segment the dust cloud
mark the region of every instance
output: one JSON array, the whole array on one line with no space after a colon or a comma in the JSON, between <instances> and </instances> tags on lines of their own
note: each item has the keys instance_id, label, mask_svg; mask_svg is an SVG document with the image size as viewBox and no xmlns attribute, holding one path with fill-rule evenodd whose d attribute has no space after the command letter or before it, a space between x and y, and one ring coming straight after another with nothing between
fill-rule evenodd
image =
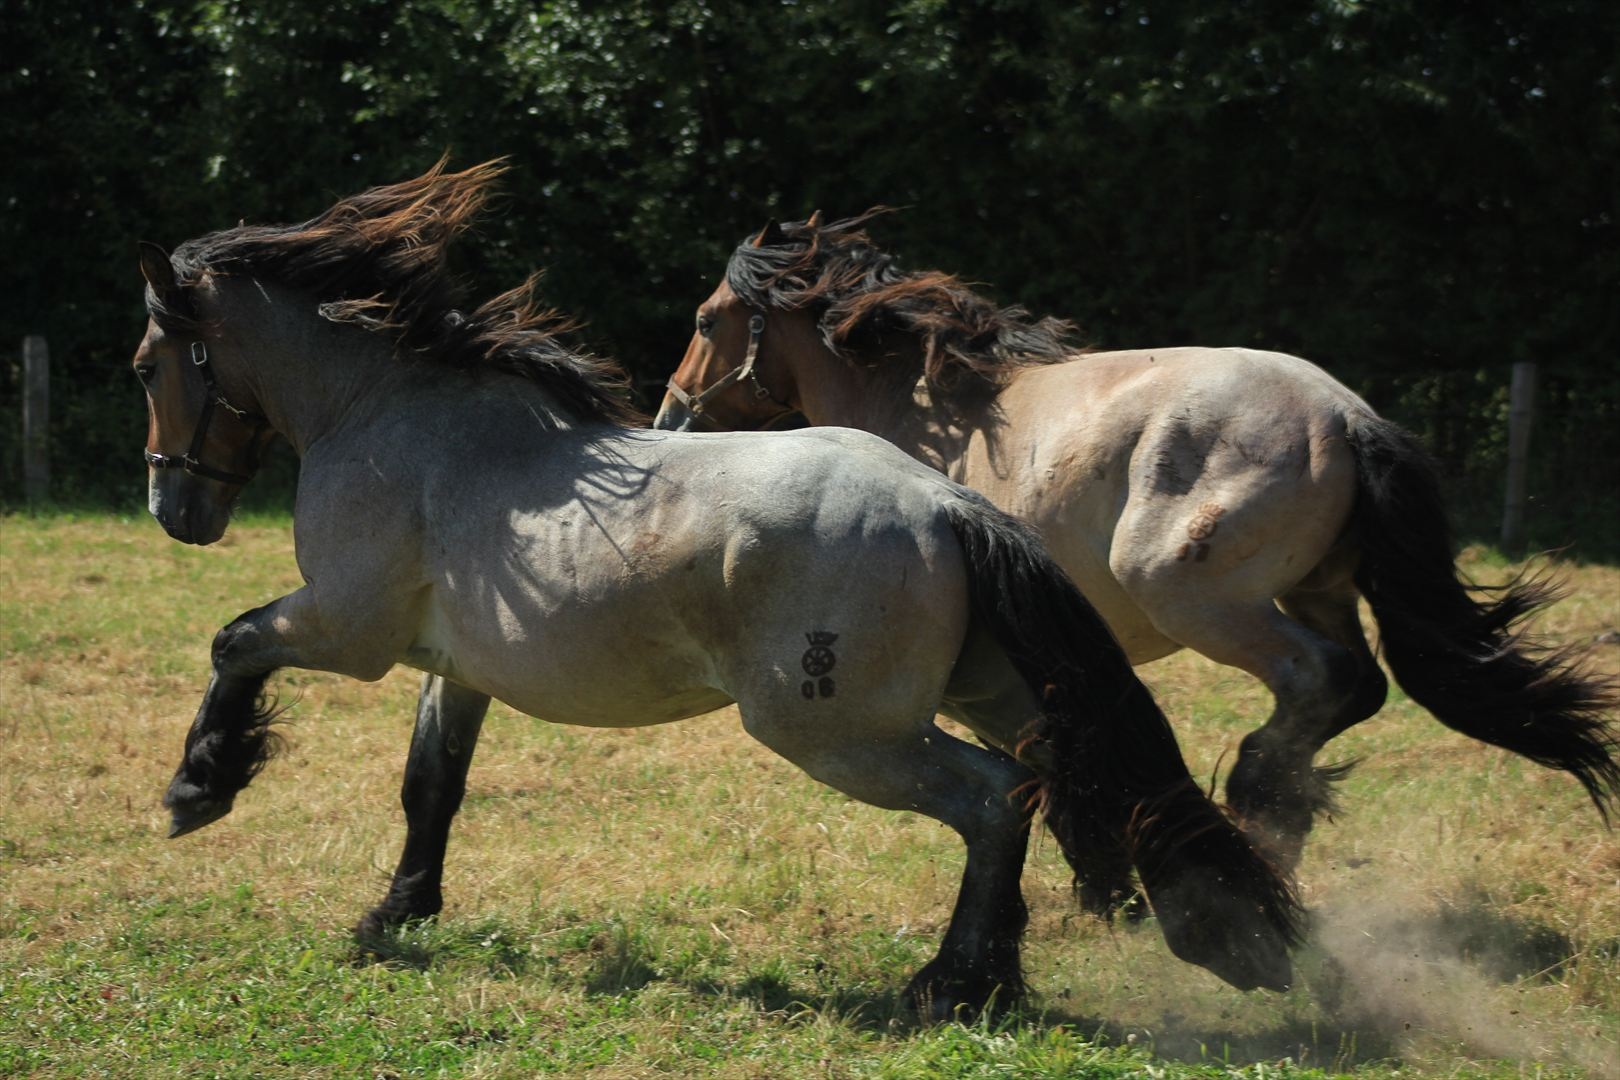
<instances>
[{"instance_id":1,"label":"dust cloud","mask_svg":"<svg viewBox=\"0 0 1620 1080\"><path fill-rule=\"evenodd\" d=\"M1305 987L1329 1024L1402 1054L1437 1043L1455 1045L1471 1056L1577 1066L1602 1077L1620 1072L1620 1042L1597 1035L1575 1021L1554 1028L1545 1017L1532 1021L1520 1007L1539 982L1560 978L1575 951L1567 937L1550 928L1501 914L1480 898L1435 911L1418 896L1403 897L1382 890L1374 897L1344 898L1317 909L1312 916L1308 956L1301 956Z\"/></svg>"}]
</instances>

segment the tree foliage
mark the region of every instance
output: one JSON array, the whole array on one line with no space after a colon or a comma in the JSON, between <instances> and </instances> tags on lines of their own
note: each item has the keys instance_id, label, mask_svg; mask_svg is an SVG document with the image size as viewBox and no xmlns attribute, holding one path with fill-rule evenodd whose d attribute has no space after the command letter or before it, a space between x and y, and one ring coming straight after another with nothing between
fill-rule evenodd
<instances>
[{"instance_id":1,"label":"tree foliage","mask_svg":"<svg viewBox=\"0 0 1620 1080\"><path fill-rule=\"evenodd\" d=\"M1536 433L1543 497L1588 507L1593 458L1615 480L1620 420L1620 206L1620 7L1591 0L1429 6L1408 0L1057 3L1052 0L622 0L610 5L574 0L285 0L134 0L120 4L7 0L8 52L19 60L0 76L0 122L7 130L5 347L31 332L48 334L58 368L56 466L71 495L116 499L139 489L140 398L124 367L142 326L134 240L177 241L237 221L301 220L344 193L417 173L448 149L458 164L509 154L516 167L504 204L463 254L466 275L484 291L545 267L548 299L587 321L589 344L622 358L649 387L666 377L731 244L769 218L901 206L878 234L912 266L951 269L1037 311L1075 318L1099 345L1254 344L1311 357L1429 436L1459 474L1495 492L1508 364L1538 360L1554 422ZM3 418L4 494L17 494L14 407Z\"/></svg>"}]
</instances>

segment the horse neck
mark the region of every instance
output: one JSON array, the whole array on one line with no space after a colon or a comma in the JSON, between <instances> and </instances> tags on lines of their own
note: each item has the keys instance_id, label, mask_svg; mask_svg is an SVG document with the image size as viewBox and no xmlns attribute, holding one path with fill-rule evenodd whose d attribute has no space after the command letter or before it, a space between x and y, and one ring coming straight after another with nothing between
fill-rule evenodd
<instances>
[{"instance_id":1,"label":"horse neck","mask_svg":"<svg viewBox=\"0 0 1620 1080\"><path fill-rule=\"evenodd\" d=\"M934 469L948 474L965 452L972 431L955 409L939 400L922 375L921 350L913 338L883 342L855 354L853 364L822 349L812 362L794 373L799 409L811 425L852 427L878 435Z\"/></svg>"},{"instance_id":2,"label":"horse neck","mask_svg":"<svg viewBox=\"0 0 1620 1080\"><path fill-rule=\"evenodd\" d=\"M405 367L387 337L356 327L331 323L316 315L316 302L307 296L249 281L232 280L218 288L220 315L212 349L220 362L222 380L229 376L246 384L252 401L301 458L310 445L359 415L369 414L397 389Z\"/></svg>"}]
</instances>

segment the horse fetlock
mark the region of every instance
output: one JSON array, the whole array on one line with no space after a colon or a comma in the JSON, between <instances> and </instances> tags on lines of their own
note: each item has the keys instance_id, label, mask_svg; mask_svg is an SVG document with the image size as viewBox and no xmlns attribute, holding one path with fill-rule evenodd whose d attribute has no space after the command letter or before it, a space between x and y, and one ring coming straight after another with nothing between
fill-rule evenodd
<instances>
[{"instance_id":1,"label":"horse fetlock","mask_svg":"<svg viewBox=\"0 0 1620 1080\"><path fill-rule=\"evenodd\" d=\"M1227 802L1239 816L1245 819L1256 816L1294 818L1303 813L1307 821L1316 808L1318 786L1311 770L1309 756L1264 750L1254 732L1243 740L1238 759L1226 781Z\"/></svg>"},{"instance_id":2,"label":"horse fetlock","mask_svg":"<svg viewBox=\"0 0 1620 1080\"><path fill-rule=\"evenodd\" d=\"M1227 790L1228 799L1243 834L1274 866L1285 872L1292 872L1300 860L1305 842L1313 826L1314 813L1301 785L1289 784L1285 787L1274 782L1279 778L1273 773L1251 785L1229 782Z\"/></svg>"},{"instance_id":3,"label":"horse fetlock","mask_svg":"<svg viewBox=\"0 0 1620 1080\"><path fill-rule=\"evenodd\" d=\"M1354 761L1313 768L1308 760L1288 764L1256 754L1243 755L1229 777L1226 790L1227 801L1238 818L1244 833L1280 868L1289 872L1298 864L1305 843L1318 817L1330 817L1339 809L1334 786L1352 770Z\"/></svg>"},{"instance_id":4,"label":"horse fetlock","mask_svg":"<svg viewBox=\"0 0 1620 1080\"><path fill-rule=\"evenodd\" d=\"M251 649L255 631L253 624L244 618L238 618L218 631L211 644L210 659L216 675L239 676L245 673L238 670L242 667L244 655Z\"/></svg>"}]
</instances>

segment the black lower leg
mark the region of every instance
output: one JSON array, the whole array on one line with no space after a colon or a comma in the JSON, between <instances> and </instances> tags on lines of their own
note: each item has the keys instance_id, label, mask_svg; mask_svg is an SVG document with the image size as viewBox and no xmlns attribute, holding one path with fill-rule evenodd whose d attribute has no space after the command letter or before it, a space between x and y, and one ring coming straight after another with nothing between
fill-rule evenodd
<instances>
[{"instance_id":1,"label":"black lower leg","mask_svg":"<svg viewBox=\"0 0 1620 1080\"><path fill-rule=\"evenodd\" d=\"M977 858L971 848L963 885L939 954L914 976L906 991L907 1000L928 1020L971 1019L988 1007L1004 1011L1023 997L1025 987L1020 957L1020 941L1029 917L1019 884L1029 834L1026 828L1001 849Z\"/></svg>"},{"instance_id":2,"label":"black lower leg","mask_svg":"<svg viewBox=\"0 0 1620 1080\"><path fill-rule=\"evenodd\" d=\"M489 698L430 676L424 680L401 796L407 819L406 842L389 890L383 901L364 916L355 930L360 937L372 936L406 921L436 915L442 908L442 873L451 824L464 796L466 778Z\"/></svg>"},{"instance_id":3,"label":"black lower leg","mask_svg":"<svg viewBox=\"0 0 1620 1080\"><path fill-rule=\"evenodd\" d=\"M1298 861L1315 819L1335 812L1334 785L1348 775L1352 762L1313 767L1314 756L1328 741L1375 713L1383 702L1388 685L1360 634L1353 602L1346 608L1349 627L1334 636L1345 643L1322 639L1293 679L1273 687L1277 706L1265 725L1245 737L1226 787L1228 802L1244 822L1245 829L1281 866L1291 869ZM1344 614L1334 607L1309 625L1326 635L1334 626L1328 616ZM1309 612L1297 598L1285 608L1303 619Z\"/></svg>"},{"instance_id":4,"label":"black lower leg","mask_svg":"<svg viewBox=\"0 0 1620 1080\"><path fill-rule=\"evenodd\" d=\"M171 812L171 838L181 836L221 818L231 810L235 796L279 749L280 741L269 728L277 711L264 695L264 685L270 672L249 676L226 675L215 671L186 739L183 758L164 796L164 804Z\"/></svg>"}]
</instances>

